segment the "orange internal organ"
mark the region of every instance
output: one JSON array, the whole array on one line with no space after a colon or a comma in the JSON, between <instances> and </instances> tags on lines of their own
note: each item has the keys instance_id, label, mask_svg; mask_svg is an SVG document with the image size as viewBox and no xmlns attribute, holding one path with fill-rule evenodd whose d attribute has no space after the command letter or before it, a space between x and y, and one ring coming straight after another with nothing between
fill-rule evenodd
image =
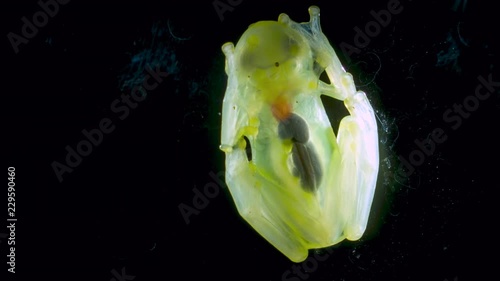
<instances>
[{"instance_id":1,"label":"orange internal organ","mask_svg":"<svg viewBox=\"0 0 500 281\"><path fill-rule=\"evenodd\" d=\"M291 104L288 102L286 98L281 95L276 98L276 99L271 105L271 110L274 117L280 121L284 121L284 120L288 119L292 112Z\"/></svg>"}]
</instances>

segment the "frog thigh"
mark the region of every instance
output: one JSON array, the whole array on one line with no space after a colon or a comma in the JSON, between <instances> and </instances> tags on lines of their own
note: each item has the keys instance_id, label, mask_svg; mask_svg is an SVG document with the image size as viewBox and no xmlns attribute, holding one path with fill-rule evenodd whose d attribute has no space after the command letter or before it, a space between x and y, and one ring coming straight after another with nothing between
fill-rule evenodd
<instances>
[{"instance_id":1,"label":"frog thigh","mask_svg":"<svg viewBox=\"0 0 500 281\"><path fill-rule=\"evenodd\" d=\"M278 214L281 211L273 209L273 205L266 204L262 196L261 188L273 188L270 183L255 170L256 169L248 160L244 149L235 149L226 155L226 181L229 187L239 213L254 229L275 247L291 260L295 262L301 262L307 258L308 251L295 236L295 234L289 232L290 229Z\"/></svg>"},{"instance_id":2,"label":"frog thigh","mask_svg":"<svg viewBox=\"0 0 500 281\"><path fill-rule=\"evenodd\" d=\"M343 198L347 198L343 203L342 210L348 214L345 232L346 238L350 240L356 240L360 238L365 230L370 210L375 189L378 170L378 146L377 127L374 115L373 110L364 92L358 91L352 96L348 98L344 101L351 115L344 117L340 124L337 140L340 150L342 159L341 172Z\"/></svg>"}]
</instances>

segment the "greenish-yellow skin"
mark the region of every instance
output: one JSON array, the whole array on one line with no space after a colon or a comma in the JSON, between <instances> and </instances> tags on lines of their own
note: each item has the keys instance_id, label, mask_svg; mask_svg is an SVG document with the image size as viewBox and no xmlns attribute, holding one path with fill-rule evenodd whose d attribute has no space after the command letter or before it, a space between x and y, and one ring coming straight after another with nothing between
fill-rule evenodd
<instances>
[{"instance_id":1,"label":"greenish-yellow skin","mask_svg":"<svg viewBox=\"0 0 500 281\"><path fill-rule=\"evenodd\" d=\"M277 21L263 21L252 24L242 36L235 47L231 42L222 46L226 59L225 69L228 76L228 82L223 104L221 142L220 148L226 153L226 181L239 213L253 228L293 262L301 262L307 258L309 249L328 247L345 239L358 240L365 231L375 188L379 164L377 128L373 110L365 94L356 90L351 75L345 71L320 27L318 7L309 7L310 21L305 23L296 23L285 14L281 14ZM316 155L316 165L322 172L313 188L305 189L292 157L292 147L299 145L295 141L281 137L278 132L279 123L285 121L291 115L300 116L306 123L309 137L305 146ZM343 101L350 114L341 121L337 138L334 133L320 98L321 94ZM320 81L319 76L325 70L331 84ZM251 159L247 153L247 145L251 147Z\"/></svg>"}]
</instances>

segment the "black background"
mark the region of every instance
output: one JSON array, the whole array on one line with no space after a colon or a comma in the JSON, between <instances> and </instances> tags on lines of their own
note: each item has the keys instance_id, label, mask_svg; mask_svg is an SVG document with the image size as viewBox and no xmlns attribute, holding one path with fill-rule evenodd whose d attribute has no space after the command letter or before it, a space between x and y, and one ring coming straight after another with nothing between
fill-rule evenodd
<instances>
[{"instance_id":1,"label":"black background","mask_svg":"<svg viewBox=\"0 0 500 281\"><path fill-rule=\"evenodd\" d=\"M21 34L23 15L30 19L40 8L36 1L4 2L2 9L2 51L5 167L14 166L16 170L16 275L6 272L7 239L0 237L1 274L17 280L113 280L114 273L125 273L134 280L287 280L305 280L287 272L295 265L270 245L239 217L227 189L223 188L187 225L179 210L179 204L193 205L193 188L201 189L214 181L208 174L224 171L224 154L218 150L222 101L226 80L221 44L228 41L236 42L248 25L259 20L275 20L283 11L296 21L309 21L307 8L314 3L320 7L323 31L332 43L347 71L351 72L359 89L365 91L372 102L379 121L381 163L376 193L367 231L361 240L337 244L326 261L321 261L307 276L307 280L482 280L495 278L497 232L493 191L498 187L499 87L459 124L443 118L443 113L473 96L480 76L500 81L498 58L498 23L493 7L474 1L400 1L403 9L358 52L348 57L340 49L342 43L355 46L355 26L363 29L373 18L369 11L386 9L388 1L271 1L231 1L235 6L220 19L211 1L175 1L118 1L105 3L73 0L59 7L59 12L15 53L8 37L9 32ZM121 121L111 107L112 103L144 77L144 65L158 65L171 74ZM85 138L81 131L96 129L103 118L111 118L114 128L60 183L51 165L56 161L65 165L66 145L74 148ZM409 173L401 165L399 155L409 160L409 155L418 148L414 141L427 139L437 127L445 132L447 139ZM327 109L334 121L340 118L335 110ZM5 186L3 203L7 209L7 190ZM337 105L325 100L328 109Z\"/></svg>"}]
</instances>

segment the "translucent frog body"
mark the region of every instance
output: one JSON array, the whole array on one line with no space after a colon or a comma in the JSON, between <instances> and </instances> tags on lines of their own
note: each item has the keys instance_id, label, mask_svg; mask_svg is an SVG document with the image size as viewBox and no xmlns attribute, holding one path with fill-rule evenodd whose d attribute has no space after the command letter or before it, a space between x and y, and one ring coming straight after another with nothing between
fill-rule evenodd
<instances>
[{"instance_id":1,"label":"translucent frog body","mask_svg":"<svg viewBox=\"0 0 500 281\"><path fill-rule=\"evenodd\" d=\"M336 54L321 30L319 18L320 12L318 7L313 6L309 8L310 21L305 23L294 22L285 14L281 14L277 21L260 21L249 26L235 46L231 43L223 44L222 49L226 57L225 69L228 76L228 84L223 102L221 144L220 149L226 153L226 181L239 213L253 228L293 262L300 262L307 258L309 249L328 247L345 239L358 240L365 231L374 193L379 163L377 127L373 110L364 92L356 91L352 76L344 70ZM342 119L336 138L320 98L321 94L343 101L350 114ZM319 79L324 70L328 76L330 84L324 82Z\"/></svg>"}]
</instances>

